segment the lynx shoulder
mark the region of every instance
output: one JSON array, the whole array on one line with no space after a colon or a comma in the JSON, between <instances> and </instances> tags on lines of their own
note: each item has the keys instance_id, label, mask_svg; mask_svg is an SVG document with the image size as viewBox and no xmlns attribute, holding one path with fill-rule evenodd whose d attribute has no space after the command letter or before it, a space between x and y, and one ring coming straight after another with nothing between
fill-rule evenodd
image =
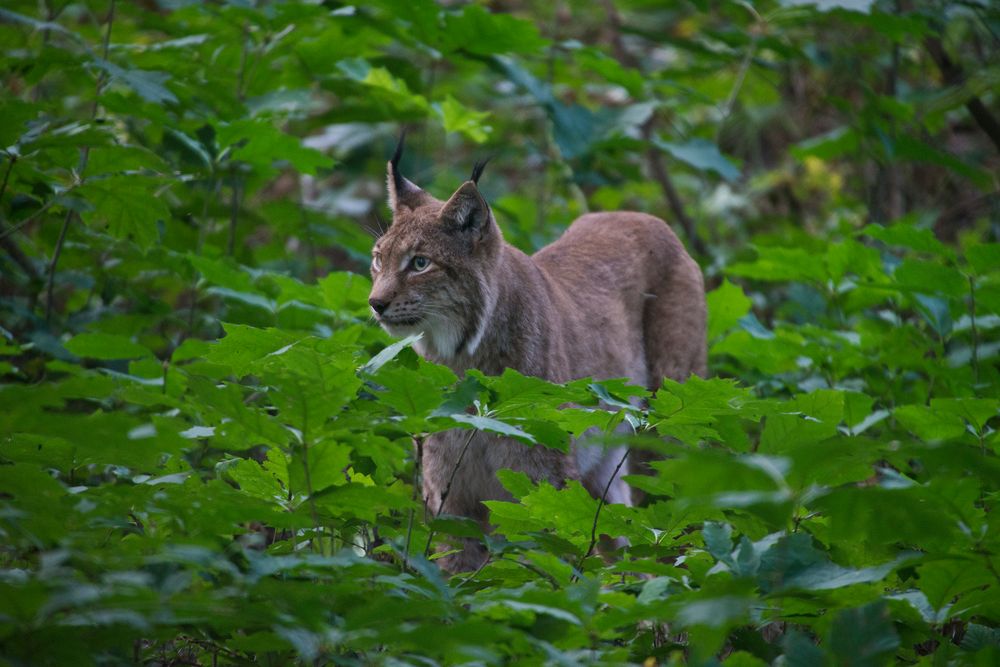
<instances>
[{"instance_id":1,"label":"lynx shoulder","mask_svg":"<svg viewBox=\"0 0 1000 667\"><path fill-rule=\"evenodd\" d=\"M395 336L423 333L415 347L421 355L461 373L470 368L497 375L507 367L557 383L583 377L602 379L625 377L654 391L666 377L682 380L692 374L704 374L706 361L706 312L702 272L664 220L638 212L591 213L578 218L558 240L529 256L505 242L490 208L477 187L483 164L445 201L438 200L399 173L402 140L388 166L388 194L394 222L373 248L371 306L378 323ZM558 486L577 478L597 498L607 490L607 502L630 503L630 488L619 478L628 472L623 449L604 451L578 442L569 456L543 447L529 447L478 431L466 445L468 432L447 432L428 437L423 450L424 498L431 512L472 517L488 529L484 500L510 498L495 476L498 469L511 468ZM442 560L446 570L459 571L476 567L485 556L481 546L470 540L460 553ZM445 489L463 449L464 455L445 498Z\"/></svg>"}]
</instances>

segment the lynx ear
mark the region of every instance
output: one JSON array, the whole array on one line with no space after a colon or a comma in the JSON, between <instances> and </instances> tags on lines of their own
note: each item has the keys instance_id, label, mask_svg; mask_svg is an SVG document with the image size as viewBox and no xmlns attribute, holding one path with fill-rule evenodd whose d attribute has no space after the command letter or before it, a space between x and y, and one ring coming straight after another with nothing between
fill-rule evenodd
<instances>
[{"instance_id":1,"label":"lynx ear","mask_svg":"<svg viewBox=\"0 0 1000 667\"><path fill-rule=\"evenodd\" d=\"M484 234L489 227L491 214L488 205L478 190L474 182L470 180L465 182L451 197L444 205L441 211L441 218L444 223L455 229L463 231L477 231L480 235Z\"/></svg>"},{"instance_id":2,"label":"lynx ear","mask_svg":"<svg viewBox=\"0 0 1000 667\"><path fill-rule=\"evenodd\" d=\"M387 178L388 200L389 207L395 213L402 206L413 209L426 202L428 197L427 193L404 177L399 171L399 163L403 150L406 132L403 130L394 153L387 165Z\"/></svg>"}]
</instances>

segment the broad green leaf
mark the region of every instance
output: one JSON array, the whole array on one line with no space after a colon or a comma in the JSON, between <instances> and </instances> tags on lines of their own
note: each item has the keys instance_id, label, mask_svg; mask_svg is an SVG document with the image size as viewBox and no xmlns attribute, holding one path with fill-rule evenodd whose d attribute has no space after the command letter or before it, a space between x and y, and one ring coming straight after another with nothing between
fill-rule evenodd
<instances>
[{"instance_id":1,"label":"broad green leaf","mask_svg":"<svg viewBox=\"0 0 1000 667\"><path fill-rule=\"evenodd\" d=\"M683 143L670 142L658 139L653 139L654 145L678 160L700 171L713 171L726 180L732 182L738 180L740 176L740 170L720 152L718 146L713 142L703 139L691 139Z\"/></svg>"},{"instance_id":2,"label":"broad green leaf","mask_svg":"<svg viewBox=\"0 0 1000 667\"><path fill-rule=\"evenodd\" d=\"M340 486L349 483L347 470L351 464L351 446L342 443L328 442L312 443L307 449L301 446L297 447L288 464L290 486L294 492L306 494L310 491L315 494L331 486Z\"/></svg>"},{"instance_id":3,"label":"broad green leaf","mask_svg":"<svg viewBox=\"0 0 1000 667\"><path fill-rule=\"evenodd\" d=\"M965 427L961 417L952 411L939 410L932 407L914 405L897 407L893 413L894 417L906 428L914 433L922 439L929 442L954 439L960 437L965 431Z\"/></svg>"},{"instance_id":4,"label":"broad green leaf","mask_svg":"<svg viewBox=\"0 0 1000 667\"><path fill-rule=\"evenodd\" d=\"M450 13L445 16L444 36L446 48L453 51L461 49L476 54L487 56L503 53L535 53L548 43L540 35L534 24L508 14L492 13L480 5L471 4L464 7L460 13Z\"/></svg>"},{"instance_id":5,"label":"broad green leaf","mask_svg":"<svg viewBox=\"0 0 1000 667\"><path fill-rule=\"evenodd\" d=\"M153 182L147 178L135 176L112 176L106 178L89 180L76 191L80 196L85 198L91 207L81 214L85 222L92 227L105 228L116 238L133 240L136 244L145 249L153 245L159 238L157 227L159 221L169 222L170 213L163 201L152 190Z\"/></svg>"},{"instance_id":6,"label":"broad green leaf","mask_svg":"<svg viewBox=\"0 0 1000 667\"><path fill-rule=\"evenodd\" d=\"M105 72L112 81L118 82L131 89L146 101L156 104L171 103L179 102L174 93L164 85L172 77L166 72L122 68L111 62L99 58L94 60L94 65Z\"/></svg>"},{"instance_id":7,"label":"broad green leaf","mask_svg":"<svg viewBox=\"0 0 1000 667\"><path fill-rule=\"evenodd\" d=\"M948 297L960 297L968 292L968 282L959 271L938 263L913 259L906 259L895 271L893 275L896 282L902 287L927 294L941 294Z\"/></svg>"},{"instance_id":8,"label":"broad green leaf","mask_svg":"<svg viewBox=\"0 0 1000 667\"><path fill-rule=\"evenodd\" d=\"M273 328L263 329L232 323L223 323L226 336L212 346L205 356L209 361L229 367L238 377L252 373L268 355L279 355L288 350L292 345L301 340L301 336Z\"/></svg>"},{"instance_id":9,"label":"broad green leaf","mask_svg":"<svg viewBox=\"0 0 1000 667\"><path fill-rule=\"evenodd\" d=\"M859 135L854 129L846 127L840 127L823 134L800 142L791 148L790 153L796 158L801 160L807 157L813 157L828 160L852 154L859 148Z\"/></svg>"},{"instance_id":10,"label":"broad green leaf","mask_svg":"<svg viewBox=\"0 0 1000 667\"><path fill-rule=\"evenodd\" d=\"M722 285L706 295L708 311L708 330L707 335L709 340L713 339L732 328L745 315L750 311L751 302L740 287L729 282L728 279L724 279Z\"/></svg>"},{"instance_id":11,"label":"broad green leaf","mask_svg":"<svg viewBox=\"0 0 1000 667\"><path fill-rule=\"evenodd\" d=\"M367 375L372 375L378 373L381 368L394 359L401 352L422 338L422 334L418 333L407 337L386 347L361 367L360 372Z\"/></svg>"},{"instance_id":12,"label":"broad green leaf","mask_svg":"<svg viewBox=\"0 0 1000 667\"><path fill-rule=\"evenodd\" d=\"M945 560L938 560L925 563L917 568L919 578L917 585L926 596L928 601L935 610L942 611L952 604L956 597L990 583L991 576L982 563L967 557ZM960 599L956 607L962 608Z\"/></svg>"},{"instance_id":13,"label":"broad green leaf","mask_svg":"<svg viewBox=\"0 0 1000 667\"><path fill-rule=\"evenodd\" d=\"M275 173L275 163L286 162L302 173L315 175L320 167L332 167L334 161L317 150L304 146L298 138L278 130L270 121L241 120L216 127L216 137L220 146L230 148L233 158L247 162L267 175Z\"/></svg>"},{"instance_id":14,"label":"broad green leaf","mask_svg":"<svg viewBox=\"0 0 1000 667\"><path fill-rule=\"evenodd\" d=\"M739 263L728 267L727 272L734 275L765 281L797 281L822 283L828 277L823 266L809 251L799 248L765 247L757 247L758 258L753 263Z\"/></svg>"},{"instance_id":15,"label":"broad green leaf","mask_svg":"<svg viewBox=\"0 0 1000 667\"><path fill-rule=\"evenodd\" d=\"M906 247L920 252L937 255L946 258L950 257L954 254L950 249L938 240L930 229L916 227L912 224L898 223L887 227L877 224L870 224L861 231L862 234L875 238L889 245Z\"/></svg>"},{"instance_id":16,"label":"broad green leaf","mask_svg":"<svg viewBox=\"0 0 1000 667\"><path fill-rule=\"evenodd\" d=\"M249 459L241 459L225 467L225 473L235 481L243 491L262 499L271 501L281 497L286 493L276 477L271 473L267 471L256 461Z\"/></svg>"},{"instance_id":17,"label":"broad green leaf","mask_svg":"<svg viewBox=\"0 0 1000 667\"><path fill-rule=\"evenodd\" d=\"M896 632L884 601L878 601L862 607L841 611L834 619L827 638L830 649L837 657L841 664L848 664L860 667L874 666L887 664L900 644L900 639Z\"/></svg>"},{"instance_id":18,"label":"broad green leaf","mask_svg":"<svg viewBox=\"0 0 1000 667\"><path fill-rule=\"evenodd\" d=\"M444 129L448 132L459 132L478 143L482 143L487 140L492 128L484 123L490 116L489 112L474 111L461 104L449 94L441 103L434 105L435 109L440 114Z\"/></svg>"},{"instance_id":19,"label":"broad green leaf","mask_svg":"<svg viewBox=\"0 0 1000 667\"><path fill-rule=\"evenodd\" d=\"M450 420L471 426L476 429L494 433L499 435L512 437L533 444L537 443L534 436L511 424L489 417L457 413L449 416Z\"/></svg>"},{"instance_id":20,"label":"broad green leaf","mask_svg":"<svg viewBox=\"0 0 1000 667\"><path fill-rule=\"evenodd\" d=\"M104 333L81 333L65 343L66 349L78 356L87 358L104 360L148 357L153 356L149 349L124 336Z\"/></svg>"},{"instance_id":21,"label":"broad green leaf","mask_svg":"<svg viewBox=\"0 0 1000 667\"><path fill-rule=\"evenodd\" d=\"M965 250L966 259L978 274L985 274L1000 268L1000 244L994 243L972 245Z\"/></svg>"}]
</instances>

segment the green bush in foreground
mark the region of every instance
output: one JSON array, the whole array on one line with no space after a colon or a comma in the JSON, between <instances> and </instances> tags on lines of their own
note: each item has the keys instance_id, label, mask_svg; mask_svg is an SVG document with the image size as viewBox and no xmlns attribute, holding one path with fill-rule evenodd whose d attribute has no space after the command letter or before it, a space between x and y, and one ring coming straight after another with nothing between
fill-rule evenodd
<instances>
[{"instance_id":1,"label":"green bush in foreground","mask_svg":"<svg viewBox=\"0 0 1000 667\"><path fill-rule=\"evenodd\" d=\"M999 485L1000 248L981 219L944 244L928 227L925 208L895 220L871 214L853 189L869 166L899 178L918 156L960 187L996 188L985 152L957 158L927 143L971 97L988 94L995 66L931 99L876 94L859 107L840 104L847 128L787 147L805 166L747 164L748 182L705 130L721 122L724 134L789 108L767 79L779 67L801 68L811 87L837 84L840 65L892 44L917 45L937 34L937 5L907 14L769 6L755 18L738 2L700 13L685 7L648 15L700 33L663 39L686 58L668 68L613 59L611 45L591 46L479 6L382 1L355 7L302 3L163 3L160 12L131 3L12 3L0 11L4 90L0 97L0 272L0 664L688 664L762 665L996 664L1000 659L1000 528L995 509ZM507 236L527 249L542 243L584 207L662 207L640 164L649 143L636 137L667 110L688 118L687 137L651 136L698 215L694 229L708 247L711 378L667 383L653 396L622 381L551 384L512 372L494 378L430 365L371 325L364 272L370 240L356 223L367 197L381 198L382 160L400 121L421 121L435 185L459 179L462 141L498 143L494 208ZM489 502L494 534L458 517L425 515L413 442L444 428L478 429L518 438L527 447L568 448L571 437L598 426L594 441L618 444L612 432L625 421L630 445L652 459L650 474L629 478L645 497L640 507L602 505L574 482L559 490L508 471L501 479L517 502ZM491 557L482 569L446 579L432 562L438 545L469 535L486 540ZM930 62L904 50L893 64L901 80L919 81ZM764 205L787 187L806 206L799 221ZM602 534L628 537L630 546L607 560L594 547ZM604 24L603 9L576 8L581 33ZM846 26L865 34L831 48L820 33ZM614 89L629 96L623 107L584 98ZM741 98L740 121L712 116ZM642 18L645 3L619 3Z\"/></svg>"}]
</instances>

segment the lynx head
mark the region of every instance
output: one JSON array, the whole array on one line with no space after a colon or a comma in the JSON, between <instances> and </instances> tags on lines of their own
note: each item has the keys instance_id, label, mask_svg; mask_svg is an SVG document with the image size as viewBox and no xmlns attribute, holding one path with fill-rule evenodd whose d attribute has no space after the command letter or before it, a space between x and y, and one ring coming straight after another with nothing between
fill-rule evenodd
<instances>
[{"instance_id":1,"label":"lynx head","mask_svg":"<svg viewBox=\"0 0 1000 667\"><path fill-rule=\"evenodd\" d=\"M477 163L470 178L446 201L438 200L402 176L398 168L404 141L402 137L387 167L388 202L394 216L390 228L374 245L371 268L373 283L369 303L377 321L392 335L403 336L421 332L424 338L415 345L418 352L437 361L449 361L463 354L474 355L484 334L497 297L495 269L503 243L501 234L489 207L476 186L486 162Z\"/></svg>"}]
</instances>

